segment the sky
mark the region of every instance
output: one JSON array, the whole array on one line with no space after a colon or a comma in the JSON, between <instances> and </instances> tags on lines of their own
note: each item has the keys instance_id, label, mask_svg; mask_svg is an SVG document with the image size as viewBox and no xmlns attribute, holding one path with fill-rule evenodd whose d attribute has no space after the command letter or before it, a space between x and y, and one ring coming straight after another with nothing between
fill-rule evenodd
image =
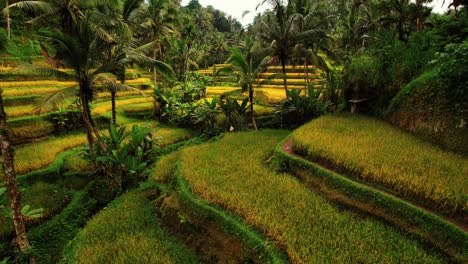
<instances>
[{"instance_id":1,"label":"sky","mask_svg":"<svg viewBox=\"0 0 468 264\"><path fill-rule=\"evenodd\" d=\"M236 18L245 26L252 22L257 12L262 12L266 9L266 5L264 6L260 6L256 12L257 5L263 1L261 0L199 0L200 4L204 6L211 5L215 8L220 10ZM434 7L434 11L440 13L445 12L447 7L450 0L445 0L445 7L442 5L444 0L435 0L429 5ZM187 5L191 0L182 0L182 5ZM249 14L242 18L242 15L246 10L251 12Z\"/></svg>"}]
</instances>

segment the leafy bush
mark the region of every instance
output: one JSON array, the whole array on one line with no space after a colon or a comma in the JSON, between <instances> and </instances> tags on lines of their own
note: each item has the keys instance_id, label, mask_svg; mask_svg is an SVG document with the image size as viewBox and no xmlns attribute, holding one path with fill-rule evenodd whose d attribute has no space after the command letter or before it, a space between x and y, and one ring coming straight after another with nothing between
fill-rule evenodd
<instances>
[{"instance_id":1,"label":"leafy bush","mask_svg":"<svg viewBox=\"0 0 468 264\"><path fill-rule=\"evenodd\" d=\"M468 148L466 144L468 137L466 122L466 109L468 109L468 101L463 93L463 86L451 88L437 80L440 78L436 71L428 71L423 74L408 84L395 96L386 112L386 118L396 125L415 134L424 139L448 149L458 151L464 153L468 153ZM451 93L451 89L460 91L460 96L454 97Z\"/></svg>"},{"instance_id":2,"label":"leafy bush","mask_svg":"<svg viewBox=\"0 0 468 264\"><path fill-rule=\"evenodd\" d=\"M50 121L54 124L55 132L59 134L63 134L80 128L82 127L82 116L80 110L76 109L67 110L61 107L58 111L52 113L48 116Z\"/></svg>"},{"instance_id":3,"label":"leafy bush","mask_svg":"<svg viewBox=\"0 0 468 264\"><path fill-rule=\"evenodd\" d=\"M126 127L121 127L117 130L111 123L108 130L110 136L102 135L103 142L106 148L104 149L95 145L95 153L90 155L89 150L84 157L90 162L95 162L97 169L96 174L98 178L94 187L95 193L99 200L104 203L110 201L114 196L123 191L136 186L138 183L146 178L144 172L149 161L150 161L153 148L150 128L140 127L136 124L129 133L125 133Z\"/></svg>"},{"instance_id":4,"label":"leafy bush","mask_svg":"<svg viewBox=\"0 0 468 264\"><path fill-rule=\"evenodd\" d=\"M435 70L438 76L438 81L441 88L445 89L450 101L460 103L468 100L468 58L468 41L462 42L464 43L450 44L445 47L444 51L436 54L436 58L430 63L435 66Z\"/></svg>"},{"instance_id":5,"label":"leafy bush","mask_svg":"<svg viewBox=\"0 0 468 264\"><path fill-rule=\"evenodd\" d=\"M321 92L321 90L316 91L313 85L310 85L305 95L300 95L305 89L294 89L288 90L288 98L282 101L278 107L278 109L275 113L277 119L279 124L286 127L295 127L300 125L306 122L327 112L330 106L329 102L324 102L319 99Z\"/></svg>"},{"instance_id":6,"label":"leafy bush","mask_svg":"<svg viewBox=\"0 0 468 264\"><path fill-rule=\"evenodd\" d=\"M226 117L226 129L230 130L231 128L237 131L243 130L246 126L246 122L247 114L249 108L248 104L249 98L244 98L240 104L236 99L222 96L219 101L220 108Z\"/></svg>"}]
</instances>

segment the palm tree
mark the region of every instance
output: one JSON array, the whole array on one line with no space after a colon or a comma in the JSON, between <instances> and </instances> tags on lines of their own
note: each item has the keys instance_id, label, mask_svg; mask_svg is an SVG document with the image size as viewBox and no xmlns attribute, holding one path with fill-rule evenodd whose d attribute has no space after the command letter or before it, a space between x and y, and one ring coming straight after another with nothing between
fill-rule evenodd
<instances>
[{"instance_id":1,"label":"palm tree","mask_svg":"<svg viewBox=\"0 0 468 264\"><path fill-rule=\"evenodd\" d=\"M288 96L288 90L286 78L286 64L290 56L291 51L295 45L307 39L317 35L317 29L307 29L305 30L301 23L305 17L300 13L296 13L296 9L301 12L310 12L310 8L302 9L299 5L295 8L290 3L286 7L283 0L265 0L260 4L268 3L273 6L273 13L267 14L266 20L262 21L263 25L263 31L259 36L266 41L271 41L275 56L279 59L282 67L283 80L286 96Z\"/></svg>"},{"instance_id":2,"label":"palm tree","mask_svg":"<svg viewBox=\"0 0 468 264\"><path fill-rule=\"evenodd\" d=\"M164 60L163 55L163 42L175 33L175 27L178 22L178 5L175 1L169 0L149 0L147 8L145 8L140 12L139 16L142 20L141 27L148 32L143 37L145 43L156 42L156 44L153 49L153 59L156 60L159 51L159 60ZM157 69L153 68L154 81L155 89L157 86Z\"/></svg>"},{"instance_id":3,"label":"palm tree","mask_svg":"<svg viewBox=\"0 0 468 264\"><path fill-rule=\"evenodd\" d=\"M271 58L267 57L263 59L261 63L257 66L253 66L253 43L250 38L247 38L245 44L245 53L243 53L241 49L236 47L230 49L231 54L226 63L230 64L230 66L224 67L219 70L219 72L229 72L232 74L237 76L238 82L241 85L243 92L248 91L249 96L251 120L255 130L258 130L257 125L255 120L254 109L254 101L253 103L254 92L253 87L254 85L260 77L260 73L266 69L267 64Z\"/></svg>"},{"instance_id":4,"label":"palm tree","mask_svg":"<svg viewBox=\"0 0 468 264\"><path fill-rule=\"evenodd\" d=\"M17 239L16 240L21 252L25 253L31 248L27 237L24 219L21 209L21 200L20 193L17 186L16 174L14 164L14 152L10 142L7 130L6 114L5 113L2 95L2 91L0 91L0 141L3 160L3 173L7 191L9 196L11 211Z\"/></svg>"},{"instance_id":5,"label":"palm tree","mask_svg":"<svg viewBox=\"0 0 468 264\"><path fill-rule=\"evenodd\" d=\"M73 24L74 34L69 34L56 30L51 30L47 32L42 32L42 36L52 44L57 51L56 58L60 60L64 66L74 70L70 73L47 67L42 67L29 64L17 67L16 70L24 73L31 73L58 78L76 80L78 87L69 87L43 97L38 103L40 111L48 110L63 103L72 95L78 95L81 105L83 124L86 131L90 150L92 153L96 137L98 143L101 148L105 149L104 143L100 140L100 136L92 118L89 104L94 98L97 82L103 82L107 85L115 85L106 76L120 66L123 56L114 57L111 61L107 55L109 46L115 41L108 34L104 39L101 30L95 30L95 24L91 22L91 13L85 13L84 17Z\"/></svg>"},{"instance_id":6,"label":"palm tree","mask_svg":"<svg viewBox=\"0 0 468 264\"><path fill-rule=\"evenodd\" d=\"M24 0L10 5L10 8L18 8L35 14L37 16L29 22L32 23L43 23L48 28L52 27L61 29L66 33L71 33L75 31L74 26L80 20L84 18L86 11L91 11L98 14L100 8L116 8L119 4L120 0L41 0Z\"/></svg>"}]
</instances>

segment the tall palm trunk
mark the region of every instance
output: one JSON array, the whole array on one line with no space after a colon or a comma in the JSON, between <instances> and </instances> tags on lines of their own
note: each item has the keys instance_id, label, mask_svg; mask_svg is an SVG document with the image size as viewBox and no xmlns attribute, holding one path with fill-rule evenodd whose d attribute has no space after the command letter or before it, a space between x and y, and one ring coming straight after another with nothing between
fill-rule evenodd
<instances>
[{"instance_id":1,"label":"tall palm trunk","mask_svg":"<svg viewBox=\"0 0 468 264\"><path fill-rule=\"evenodd\" d=\"M258 130L255 119L254 112L253 94L253 86L250 84L248 85L249 93L250 108L251 112L251 119L255 130Z\"/></svg>"},{"instance_id":2,"label":"tall palm trunk","mask_svg":"<svg viewBox=\"0 0 468 264\"><path fill-rule=\"evenodd\" d=\"M306 83L306 92L308 91L309 85L309 76L308 65L308 61L306 58L304 62L305 67Z\"/></svg>"},{"instance_id":3,"label":"tall palm trunk","mask_svg":"<svg viewBox=\"0 0 468 264\"><path fill-rule=\"evenodd\" d=\"M111 91L111 96L112 112L112 123L114 126L115 128L116 124L116 101L115 103L116 97L116 93L115 91Z\"/></svg>"},{"instance_id":4,"label":"tall palm trunk","mask_svg":"<svg viewBox=\"0 0 468 264\"><path fill-rule=\"evenodd\" d=\"M288 89L286 77L286 64L285 60L286 60L282 55L281 58L280 57L282 67L283 79L285 91L286 97L289 98L288 93Z\"/></svg>"},{"instance_id":5,"label":"tall palm trunk","mask_svg":"<svg viewBox=\"0 0 468 264\"><path fill-rule=\"evenodd\" d=\"M6 0L6 14L7 30L7 35L9 40L11 37L11 31L10 16L8 6L9 6L9 2L10 1Z\"/></svg>"},{"instance_id":6,"label":"tall palm trunk","mask_svg":"<svg viewBox=\"0 0 468 264\"><path fill-rule=\"evenodd\" d=\"M153 67L154 81L154 89L158 88L157 87L157 72L156 67ZM153 50L153 59L156 60L157 58L157 50L155 47Z\"/></svg>"},{"instance_id":7,"label":"tall palm trunk","mask_svg":"<svg viewBox=\"0 0 468 264\"><path fill-rule=\"evenodd\" d=\"M17 238L16 241L21 252L26 252L30 247L26 232L24 217L21 211L21 200L20 193L17 186L16 174L14 166L14 152L12 147L11 147L7 130L6 114L5 114L2 95L2 91L0 91L0 137L1 149L3 160L3 168L4 178L10 201L10 206L12 211L13 221Z\"/></svg>"},{"instance_id":8,"label":"tall palm trunk","mask_svg":"<svg viewBox=\"0 0 468 264\"><path fill-rule=\"evenodd\" d=\"M89 109L87 106L89 103L83 89L80 89L80 94L79 94L82 107L82 112L81 110L83 121L84 127L86 131L89 147L90 154L94 154L94 149L95 139L93 135L91 121L90 123L89 116L90 118L89 112L88 114Z\"/></svg>"}]
</instances>

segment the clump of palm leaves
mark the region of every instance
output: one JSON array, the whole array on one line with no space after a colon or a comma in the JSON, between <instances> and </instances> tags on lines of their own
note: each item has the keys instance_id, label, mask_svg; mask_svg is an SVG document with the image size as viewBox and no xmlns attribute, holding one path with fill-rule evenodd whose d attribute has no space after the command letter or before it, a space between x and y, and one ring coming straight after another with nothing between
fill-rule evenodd
<instances>
[{"instance_id":1,"label":"clump of palm leaves","mask_svg":"<svg viewBox=\"0 0 468 264\"><path fill-rule=\"evenodd\" d=\"M221 96L219 103L220 107L226 118L225 124L227 129L235 131L243 130L246 126L246 119L248 112L249 106L248 104L249 98L245 98L241 103L234 99L229 97Z\"/></svg>"},{"instance_id":2,"label":"clump of palm leaves","mask_svg":"<svg viewBox=\"0 0 468 264\"><path fill-rule=\"evenodd\" d=\"M95 174L97 178L94 192L97 199L104 204L108 202L118 194L126 190L137 186L139 182L146 178L145 170L151 159L153 151L153 142L149 127L141 127L137 125L133 126L130 132L126 133L126 127L121 127L117 130L113 124L110 124L108 131L109 135L102 135L101 137L106 147L103 149L95 145L94 152L89 152L84 155L85 160L96 163L96 170Z\"/></svg>"},{"instance_id":3,"label":"clump of palm leaves","mask_svg":"<svg viewBox=\"0 0 468 264\"><path fill-rule=\"evenodd\" d=\"M319 99L322 93L322 89L315 90L314 85L310 84L307 90L301 89L292 89L287 91L287 99L284 100L279 104L275 113L276 117L278 123L285 127L296 127L314 118L324 114L330 109L330 102Z\"/></svg>"}]
</instances>

